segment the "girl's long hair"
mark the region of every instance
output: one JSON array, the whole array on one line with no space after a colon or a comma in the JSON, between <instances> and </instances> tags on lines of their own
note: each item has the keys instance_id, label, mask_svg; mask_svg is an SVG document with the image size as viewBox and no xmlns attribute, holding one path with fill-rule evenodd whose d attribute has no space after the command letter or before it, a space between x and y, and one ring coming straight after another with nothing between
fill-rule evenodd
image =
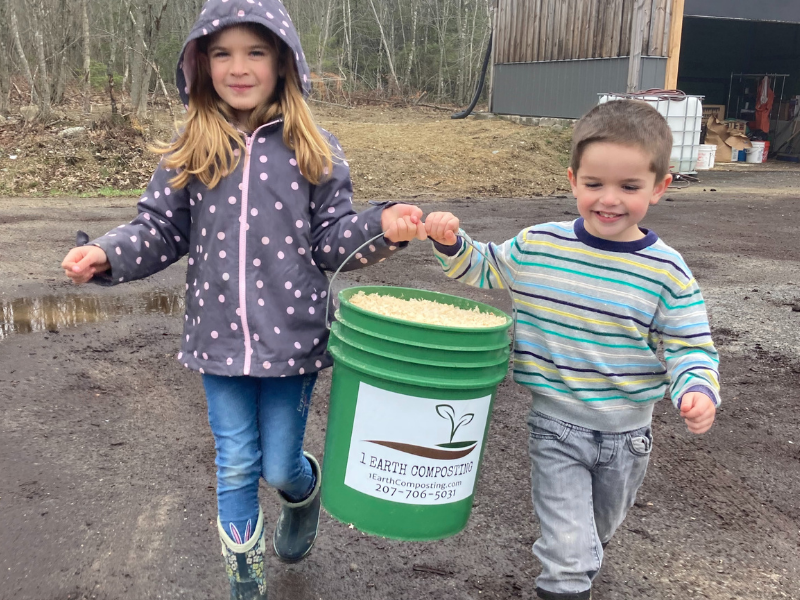
<instances>
[{"instance_id":1,"label":"girl's long hair","mask_svg":"<svg viewBox=\"0 0 800 600\"><path fill-rule=\"evenodd\" d=\"M150 149L163 156L163 166L176 169L178 174L169 182L176 188L183 188L193 176L210 189L214 188L223 177L234 171L245 149L245 144L239 131L232 125L234 114L230 106L221 99L214 88L210 74L207 50L214 36L200 37L197 42L197 69L190 88L188 109L185 121L178 125L176 138L170 143L159 142ZM234 26L250 30L263 39L278 56L277 64L284 75L278 79L274 94L251 112L246 127L249 132L281 116L284 122L283 139L286 146L294 151L301 174L312 184L317 184L332 171L332 150L316 125L302 93L292 50L265 27L250 22ZM234 145L241 150L234 155Z\"/></svg>"}]
</instances>

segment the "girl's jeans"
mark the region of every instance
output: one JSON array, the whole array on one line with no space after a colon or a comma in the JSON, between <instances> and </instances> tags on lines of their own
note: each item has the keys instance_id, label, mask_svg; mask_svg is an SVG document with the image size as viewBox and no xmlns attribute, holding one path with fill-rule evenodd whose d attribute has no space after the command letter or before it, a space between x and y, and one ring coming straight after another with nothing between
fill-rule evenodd
<instances>
[{"instance_id":1,"label":"girl's jeans","mask_svg":"<svg viewBox=\"0 0 800 600\"><path fill-rule=\"evenodd\" d=\"M625 517L644 478L652 445L652 434L649 426L622 433L599 432L573 425L532 411L528 420L530 432L529 448L532 465L532 500L541 528L541 537L533 544L533 553L542 563L542 571L536 581L537 589L541 598L588 598L592 582L602 563L603 549Z\"/></svg>"},{"instance_id":2,"label":"girl's jeans","mask_svg":"<svg viewBox=\"0 0 800 600\"><path fill-rule=\"evenodd\" d=\"M216 451L218 511L221 524L233 541L244 544L256 525L259 512L258 491L260 477L292 500L302 500L314 489L314 477L310 464L303 454L303 441L311 395L316 378L315 374L279 378L227 377L204 374L203 379L207 400L209 421L215 440Z\"/></svg>"}]
</instances>

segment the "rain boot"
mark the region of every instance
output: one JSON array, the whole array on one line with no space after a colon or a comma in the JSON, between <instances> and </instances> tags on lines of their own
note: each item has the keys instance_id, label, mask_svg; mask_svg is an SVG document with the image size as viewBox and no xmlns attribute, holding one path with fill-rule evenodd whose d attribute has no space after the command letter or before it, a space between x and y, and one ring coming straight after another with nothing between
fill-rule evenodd
<instances>
[{"instance_id":1,"label":"rain boot","mask_svg":"<svg viewBox=\"0 0 800 600\"><path fill-rule=\"evenodd\" d=\"M304 453L305 457L309 460L315 477L315 485L309 496L299 502L292 502L284 494L279 491L282 507L281 513L278 519L273 539L274 549L277 555L282 561L291 563L299 561L309 553L316 539L319 525L321 471L317 461L310 453Z\"/></svg>"},{"instance_id":2,"label":"rain boot","mask_svg":"<svg viewBox=\"0 0 800 600\"><path fill-rule=\"evenodd\" d=\"M222 553L225 560L230 586L230 600L267 600L267 590L265 568L265 539L263 521L263 513L260 509L255 530L250 538L242 544L238 544L231 539L225 531L218 517L218 529L222 544Z\"/></svg>"}]
</instances>

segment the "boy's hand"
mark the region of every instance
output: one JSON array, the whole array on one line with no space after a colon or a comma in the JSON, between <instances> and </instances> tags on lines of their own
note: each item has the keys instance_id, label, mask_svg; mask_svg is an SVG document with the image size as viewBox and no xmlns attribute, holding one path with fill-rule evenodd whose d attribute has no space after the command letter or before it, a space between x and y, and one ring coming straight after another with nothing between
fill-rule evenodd
<instances>
[{"instance_id":1,"label":"boy's hand","mask_svg":"<svg viewBox=\"0 0 800 600\"><path fill-rule=\"evenodd\" d=\"M716 408L710 398L706 395L700 392L690 392L682 395L680 411L681 416L685 421L689 430L693 433L697 434L701 434L707 431L712 426L715 416Z\"/></svg>"},{"instance_id":2,"label":"boy's hand","mask_svg":"<svg viewBox=\"0 0 800 600\"><path fill-rule=\"evenodd\" d=\"M457 234L459 230L459 219L449 212L434 212L429 214L425 220L425 229L428 237L441 244L447 246L451 246L457 243Z\"/></svg>"},{"instance_id":3,"label":"boy's hand","mask_svg":"<svg viewBox=\"0 0 800 600\"><path fill-rule=\"evenodd\" d=\"M396 242L410 241L414 239L425 240L427 237L422 219L423 212L419 207L407 204L396 204L382 210L381 219L381 226L384 233L384 237L391 242Z\"/></svg>"},{"instance_id":4,"label":"boy's hand","mask_svg":"<svg viewBox=\"0 0 800 600\"><path fill-rule=\"evenodd\" d=\"M75 284L82 284L87 282L97 273L108 270L111 266L108 262L106 253L99 247L91 245L86 245L71 249L62 262L61 266L65 271L66 276L70 278Z\"/></svg>"}]
</instances>

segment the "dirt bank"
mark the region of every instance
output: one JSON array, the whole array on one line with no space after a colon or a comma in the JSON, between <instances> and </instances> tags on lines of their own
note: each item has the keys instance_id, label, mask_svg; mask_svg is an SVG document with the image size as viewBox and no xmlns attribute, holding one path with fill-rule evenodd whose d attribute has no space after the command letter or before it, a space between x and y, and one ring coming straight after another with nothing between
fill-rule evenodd
<instances>
[{"instance_id":1,"label":"dirt bank","mask_svg":"<svg viewBox=\"0 0 800 600\"><path fill-rule=\"evenodd\" d=\"M356 198L503 196L508 197L530 197L557 193L568 189L562 175L569 149L569 132L551 128L526 127L503 121L451 120L448 112L421 107L402 109L374 106L361 106L350 109L316 103L311 104L319 123L338 137L351 165ZM164 110L154 111L150 120L141 124L120 122L112 126L106 107L98 106L89 120L76 110L65 110L53 123L41 125L10 121L0 125L0 194L13 196L118 195L120 191L145 188L157 159L146 147L155 140L168 140L172 135L172 117ZM78 126L86 129L63 137L65 130Z\"/></svg>"}]
</instances>

